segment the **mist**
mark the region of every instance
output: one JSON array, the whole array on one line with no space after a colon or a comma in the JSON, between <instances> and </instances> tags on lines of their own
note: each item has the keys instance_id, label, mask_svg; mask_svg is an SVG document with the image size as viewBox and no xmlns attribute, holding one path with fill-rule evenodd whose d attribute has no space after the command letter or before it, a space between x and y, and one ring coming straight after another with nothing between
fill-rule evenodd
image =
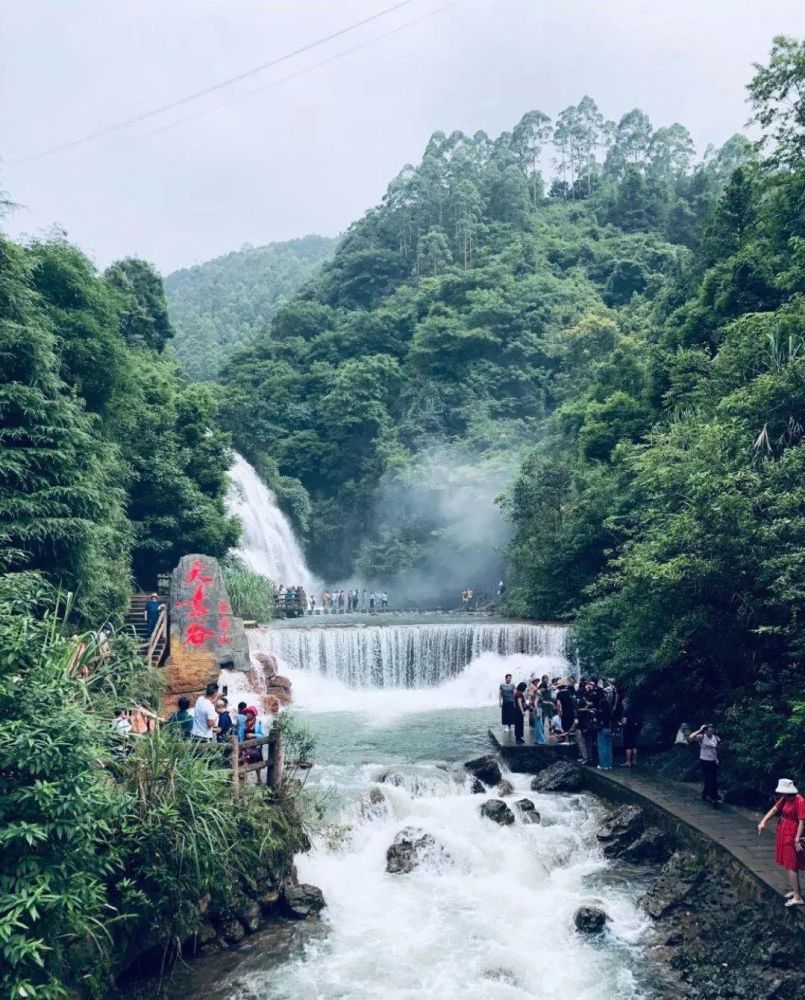
<instances>
[{"instance_id":1,"label":"mist","mask_svg":"<svg viewBox=\"0 0 805 1000\"><path fill-rule=\"evenodd\" d=\"M511 528L497 500L510 486L520 467L523 452L516 448L504 453L480 455L463 445L442 445L423 452L408 466L386 471L377 489L372 516L372 541L363 544L356 568L360 579L389 592L391 606L461 606L461 592L468 587L476 592L480 604L493 600L505 567L502 553L511 538Z\"/></svg>"}]
</instances>

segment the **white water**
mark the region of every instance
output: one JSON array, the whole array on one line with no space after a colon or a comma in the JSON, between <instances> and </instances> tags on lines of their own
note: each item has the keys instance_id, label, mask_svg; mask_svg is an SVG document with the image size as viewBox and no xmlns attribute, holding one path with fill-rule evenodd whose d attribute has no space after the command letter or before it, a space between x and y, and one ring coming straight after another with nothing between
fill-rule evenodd
<instances>
[{"instance_id":1,"label":"white water","mask_svg":"<svg viewBox=\"0 0 805 1000\"><path fill-rule=\"evenodd\" d=\"M255 470L242 456L235 454L235 460L229 474L232 484L227 497L227 508L230 514L236 515L241 519L244 531L238 554L250 569L269 578L278 585L303 586L309 593L318 588L319 582L307 567L302 550L295 537L289 521L277 505L275 496L260 479Z\"/></svg>"},{"instance_id":2,"label":"white water","mask_svg":"<svg viewBox=\"0 0 805 1000\"><path fill-rule=\"evenodd\" d=\"M485 654L497 654L498 658L519 655L541 659L543 669L535 661L531 668L543 673L564 673L568 665L565 655L567 628L560 626L513 623L473 623L464 623L262 629L254 634L253 651L273 652L289 675L314 674L318 679L335 680L360 691L375 688L428 689L464 674L466 666Z\"/></svg>"}]
</instances>

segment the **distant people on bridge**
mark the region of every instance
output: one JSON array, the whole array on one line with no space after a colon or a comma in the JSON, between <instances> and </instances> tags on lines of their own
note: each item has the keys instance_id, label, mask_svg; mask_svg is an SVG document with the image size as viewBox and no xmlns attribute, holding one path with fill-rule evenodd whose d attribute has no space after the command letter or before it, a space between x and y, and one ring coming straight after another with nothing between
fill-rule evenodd
<instances>
[{"instance_id":1,"label":"distant people on bridge","mask_svg":"<svg viewBox=\"0 0 805 1000\"><path fill-rule=\"evenodd\" d=\"M805 905L802 894L799 872L805 871L805 800L791 779L781 778L774 792L780 797L758 824L758 833L761 834L772 817L778 816L778 823L776 831L776 863L787 871L791 889L786 895L785 907L790 908Z\"/></svg>"},{"instance_id":2,"label":"distant people on bridge","mask_svg":"<svg viewBox=\"0 0 805 1000\"><path fill-rule=\"evenodd\" d=\"M150 639L158 623L159 616L164 604L160 599L158 594L154 591L150 596L145 605L144 612L144 617L146 622L148 637Z\"/></svg>"},{"instance_id":3,"label":"distant people on bridge","mask_svg":"<svg viewBox=\"0 0 805 1000\"><path fill-rule=\"evenodd\" d=\"M375 610L376 600L376 595L374 591L370 593L369 600L369 610L370 614L373 614Z\"/></svg>"},{"instance_id":4,"label":"distant people on bridge","mask_svg":"<svg viewBox=\"0 0 805 1000\"><path fill-rule=\"evenodd\" d=\"M512 676L510 673L505 675L504 681L499 688L499 703L501 710L501 723L510 733L515 722L515 713L514 704L516 687L512 682Z\"/></svg>"},{"instance_id":5,"label":"distant people on bridge","mask_svg":"<svg viewBox=\"0 0 805 1000\"><path fill-rule=\"evenodd\" d=\"M713 724L706 724L688 736L689 742L697 742L699 746L699 758L703 782L703 787L701 796L704 801L709 801L716 809L720 802L718 787L718 751L721 739L716 735ZM626 745L626 732L624 726L624 745Z\"/></svg>"}]
</instances>

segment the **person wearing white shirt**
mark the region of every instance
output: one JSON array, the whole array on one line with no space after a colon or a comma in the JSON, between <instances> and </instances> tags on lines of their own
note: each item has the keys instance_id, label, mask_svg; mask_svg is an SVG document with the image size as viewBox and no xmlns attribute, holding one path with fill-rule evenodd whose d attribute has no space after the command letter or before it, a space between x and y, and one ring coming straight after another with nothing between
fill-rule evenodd
<instances>
[{"instance_id":1,"label":"person wearing white shirt","mask_svg":"<svg viewBox=\"0 0 805 1000\"><path fill-rule=\"evenodd\" d=\"M193 715L193 724L191 735L193 739L206 742L212 741L215 736L215 728L218 722L218 715L212 700L218 692L218 683L212 682L206 685L205 695L199 696L195 703Z\"/></svg>"}]
</instances>

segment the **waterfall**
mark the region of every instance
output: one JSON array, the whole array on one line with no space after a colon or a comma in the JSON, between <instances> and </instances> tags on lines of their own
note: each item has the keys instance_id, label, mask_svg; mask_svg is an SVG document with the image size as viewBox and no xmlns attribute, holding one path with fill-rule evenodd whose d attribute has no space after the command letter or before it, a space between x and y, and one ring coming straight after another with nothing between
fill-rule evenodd
<instances>
[{"instance_id":1,"label":"waterfall","mask_svg":"<svg viewBox=\"0 0 805 1000\"><path fill-rule=\"evenodd\" d=\"M353 689L380 688L421 688L434 687L459 675L472 662L488 652L505 657L519 655L546 657L566 665L565 654L567 630L564 626L516 623L472 623L390 625L355 627L270 628L261 631L260 645L279 659L283 670L316 674L342 683Z\"/></svg>"},{"instance_id":2,"label":"waterfall","mask_svg":"<svg viewBox=\"0 0 805 1000\"><path fill-rule=\"evenodd\" d=\"M230 514L238 516L243 524L243 536L237 553L251 570L268 577L276 583L291 586L301 585L310 593L319 583L306 565L302 550L294 535L290 522L278 507L275 495L260 479L255 470L242 456L235 454L235 460L229 474L232 483L227 498L227 508Z\"/></svg>"}]
</instances>

